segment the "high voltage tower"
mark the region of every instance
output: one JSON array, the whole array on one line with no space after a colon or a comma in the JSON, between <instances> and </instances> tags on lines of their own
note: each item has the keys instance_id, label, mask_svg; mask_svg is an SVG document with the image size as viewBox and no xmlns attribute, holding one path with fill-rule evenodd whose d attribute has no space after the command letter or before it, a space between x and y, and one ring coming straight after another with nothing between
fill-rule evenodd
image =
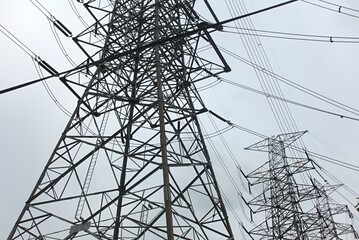
<instances>
[{"instance_id":1,"label":"high voltage tower","mask_svg":"<svg viewBox=\"0 0 359 240\"><path fill-rule=\"evenodd\" d=\"M229 67L213 40L210 33L222 28L222 24L293 2L293 0L251 13L219 22L207 0L202 1L213 21L212 25L202 20L194 9L196 0L116 0L100 1L90 0L84 4L95 22L73 39L86 56L86 60L68 72L60 73L39 58L35 59L41 67L54 76L59 76L61 81L77 99L77 105L45 167L11 232L8 239L186 239L194 240L209 239L235 239L228 217L200 126L199 117L207 111L196 87L196 83L229 71ZM334 215L348 212L347 207L334 203L329 195L337 186L322 185L307 173L314 167L310 158L289 157L286 150L304 133L300 132L265 139L247 149L269 152L269 161L246 176L251 185L264 185L264 191L248 203L252 213L264 213L264 221L248 232L253 238L268 239L340 239L341 235L355 233L351 225L340 224L335 220ZM54 26L68 37L72 37L72 33L61 23L53 18ZM298 175L303 176L310 181L298 182ZM206 49L206 55L200 55Z\"/></svg>"},{"instance_id":2,"label":"high voltage tower","mask_svg":"<svg viewBox=\"0 0 359 240\"><path fill-rule=\"evenodd\" d=\"M305 132L295 132L297 133L284 134L269 138L259 142L247 148L249 150L268 152L269 160L264 164L247 175L246 176L249 182L249 186L254 186L259 185L263 191L247 203L250 208L251 214L258 214L262 213L262 222L252 229L249 232L253 239L257 237L261 239L333 239L338 240L345 236L351 235L358 239L358 236L352 225L341 223L335 220L336 215L347 214L353 218L347 206L338 204L328 195L336 190L339 186L325 185L320 184L317 180L311 177L310 171L315 169L315 166L307 153L304 158L300 157L296 149L290 146ZM293 156L289 155L289 152L294 152Z\"/></svg>"},{"instance_id":3,"label":"high voltage tower","mask_svg":"<svg viewBox=\"0 0 359 240\"><path fill-rule=\"evenodd\" d=\"M157 0L111 0L107 1L90 1L84 4L94 19L94 24L73 39L87 56L87 60L59 79L63 82L78 99L78 103L63 133L16 223L8 239L233 239L233 235L197 117L206 111L194 83L230 70L207 30L196 31L204 25L194 10L195 0L184 1L174 0L161 1ZM211 61L198 56L198 48L209 45L213 51ZM50 72L57 74L50 66L44 66ZM62 25L63 32L69 32Z\"/></svg>"}]
</instances>

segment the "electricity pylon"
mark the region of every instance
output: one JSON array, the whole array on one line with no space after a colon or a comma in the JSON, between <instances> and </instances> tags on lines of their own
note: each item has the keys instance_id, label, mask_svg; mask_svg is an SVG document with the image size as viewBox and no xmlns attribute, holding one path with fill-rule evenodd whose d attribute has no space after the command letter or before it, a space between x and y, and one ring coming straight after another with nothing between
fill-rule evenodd
<instances>
[{"instance_id":1,"label":"electricity pylon","mask_svg":"<svg viewBox=\"0 0 359 240\"><path fill-rule=\"evenodd\" d=\"M259 151L268 152L269 160L264 164L250 173L246 176L251 186L259 185L263 191L247 203L251 210L251 215L261 213L264 219L251 230L249 232L253 239L258 236L261 239L296 239L300 240L329 239L342 239L338 236L350 234L356 238L358 237L352 225L340 223L334 220L335 215L343 213L347 213L351 216L348 207L333 202L328 194L336 190L339 186L322 185L310 175L310 171L314 169L315 166L307 153L301 158L299 153L292 149L296 153L290 156L287 149L299 138L306 132L297 132L295 133L284 134L269 138L252 145L245 149Z\"/></svg>"},{"instance_id":2,"label":"electricity pylon","mask_svg":"<svg viewBox=\"0 0 359 240\"><path fill-rule=\"evenodd\" d=\"M338 240L343 239L342 235L343 236L350 234L357 240L359 237L352 225L348 224L341 223L335 220L334 216L345 214L352 218L353 216L349 209L346 205L339 204L329 196L333 192L337 190L342 185L328 185L330 184L323 185L317 180L313 179L312 183L318 192L320 196L316 200L314 210L315 214L314 217L310 218L308 222L312 227L311 239L333 239Z\"/></svg>"},{"instance_id":3,"label":"electricity pylon","mask_svg":"<svg viewBox=\"0 0 359 240\"><path fill-rule=\"evenodd\" d=\"M199 115L207 111L194 83L230 70L207 30L203 30L203 24L194 10L195 0L182 1L178 0L124 0L92 1L83 4L94 18L94 24L73 39L87 56L86 62L60 76L61 80L77 98L78 103L63 133L16 223L8 239L200 239L234 239L198 120ZM204 46L212 48L211 61L199 56L198 49Z\"/></svg>"}]
</instances>

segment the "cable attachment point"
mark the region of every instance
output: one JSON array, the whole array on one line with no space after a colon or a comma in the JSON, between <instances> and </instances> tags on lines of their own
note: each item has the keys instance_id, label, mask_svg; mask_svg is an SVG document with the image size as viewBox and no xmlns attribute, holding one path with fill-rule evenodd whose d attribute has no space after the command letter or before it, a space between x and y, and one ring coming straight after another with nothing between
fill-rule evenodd
<instances>
[{"instance_id":1,"label":"cable attachment point","mask_svg":"<svg viewBox=\"0 0 359 240\"><path fill-rule=\"evenodd\" d=\"M65 35L65 36L70 38L71 36L72 38L72 32L67 28L66 27L66 26L62 24L59 20L54 20L56 21L53 21L54 26Z\"/></svg>"},{"instance_id":2,"label":"cable attachment point","mask_svg":"<svg viewBox=\"0 0 359 240\"><path fill-rule=\"evenodd\" d=\"M49 73L53 76L58 76L59 74L59 72L57 71L50 65L45 61L43 60L38 56L37 56L34 58L35 60L39 65L40 66Z\"/></svg>"}]
</instances>

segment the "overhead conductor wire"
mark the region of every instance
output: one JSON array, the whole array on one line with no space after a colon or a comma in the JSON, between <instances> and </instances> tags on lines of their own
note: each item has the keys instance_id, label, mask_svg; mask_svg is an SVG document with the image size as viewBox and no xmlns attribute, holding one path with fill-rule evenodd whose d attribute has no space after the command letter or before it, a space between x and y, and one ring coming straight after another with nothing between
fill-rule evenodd
<instances>
[{"instance_id":1,"label":"overhead conductor wire","mask_svg":"<svg viewBox=\"0 0 359 240\"><path fill-rule=\"evenodd\" d=\"M272 71L272 68L270 64L267 56L263 48L260 40L258 36L252 35L238 35L243 43L246 52L251 62L257 63L256 64ZM297 131L297 127L287 105L273 99L267 99L267 100L277 122L279 128L282 133L289 132L293 132ZM263 91L282 97L284 97L277 82L272 78L255 69L255 73L258 79ZM236 16L248 12L245 6L241 1L225 0L226 4L231 16ZM253 23L250 17L233 22L237 28L253 29L254 27Z\"/></svg>"},{"instance_id":2,"label":"overhead conductor wire","mask_svg":"<svg viewBox=\"0 0 359 240\"><path fill-rule=\"evenodd\" d=\"M233 26L224 26L225 29L234 29L232 30L221 30L225 33L230 33L238 35L251 35L261 37L275 38L279 39L290 40L304 41L313 42L336 43L359 44L359 37L341 36L318 35L312 34L304 34L298 33L284 32L264 30L254 29L240 28Z\"/></svg>"},{"instance_id":3,"label":"overhead conductor wire","mask_svg":"<svg viewBox=\"0 0 359 240\"><path fill-rule=\"evenodd\" d=\"M259 66L252 62L238 55L233 52L226 49L221 46L217 45L219 49L220 49L225 53L234 58L258 70L275 78L279 81L291 87L304 93L336 107L352 114L359 116L359 110L347 105L337 101L306 87L302 86L301 85L279 75L266 69L263 67Z\"/></svg>"},{"instance_id":4,"label":"overhead conductor wire","mask_svg":"<svg viewBox=\"0 0 359 240\"><path fill-rule=\"evenodd\" d=\"M299 0L302 2L327 10L351 17L355 18L359 18L359 11L355 9L343 6L326 1L322 0L317 0L317 2L316 2L313 0Z\"/></svg>"},{"instance_id":5,"label":"overhead conductor wire","mask_svg":"<svg viewBox=\"0 0 359 240\"><path fill-rule=\"evenodd\" d=\"M38 56L32 51L24 44L9 31L3 26L0 23L0 31L9 39L21 49L29 56L34 59Z\"/></svg>"},{"instance_id":6,"label":"overhead conductor wire","mask_svg":"<svg viewBox=\"0 0 359 240\"><path fill-rule=\"evenodd\" d=\"M282 133L298 132L298 128L291 112L287 103L279 101L278 99L266 98L273 113L279 128ZM245 48L246 52L249 57L250 61L261 67L268 69L273 72L271 65L267 56L263 48L260 40L258 36L254 35L238 35L242 41ZM254 69L255 73L256 74L263 91L272 95L278 96L284 98L283 93L278 83L275 78L271 77L256 69ZM245 5L242 1L234 1L226 0L226 5L232 16L248 12ZM254 29L254 25L250 17L233 22L237 28ZM304 142L300 139L301 146L304 146ZM292 155L297 156L296 151Z\"/></svg>"},{"instance_id":7,"label":"overhead conductor wire","mask_svg":"<svg viewBox=\"0 0 359 240\"><path fill-rule=\"evenodd\" d=\"M262 46L256 32L248 32L248 29L254 29L253 23L251 21L250 17L248 18L242 19L242 21L238 21L234 22L237 30L238 30L241 39L244 44L245 49L250 59L250 61L256 65L269 70L270 72L274 72L273 71L270 65L267 57L264 51L261 47L257 46ZM280 128L283 133L288 132L293 132L291 126L297 131L297 126L287 104L282 105L274 101L268 100L268 101L273 112L276 120ZM262 76L261 71L256 70L256 74L260 81L264 93L268 93L275 96L278 96L277 100L281 99L285 99L275 78L272 85L271 79ZM239 14L240 8L238 1L232 1L226 0L227 6L232 16ZM294 156L298 155L297 151L292 151ZM302 174L301 175L302 181L307 182ZM243 3L243 5L243 11L247 11ZM302 140L300 140L303 149L304 145ZM308 177L311 177L309 172L307 172ZM247 31L243 31L244 28ZM240 31L237 29L242 29ZM240 25L243 24L244 26ZM296 145L298 144L294 143Z\"/></svg>"},{"instance_id":8,"label":"overhead conductor wire","mask_svg":"<svg viewBox=\"0 0 359 240\"><path fill-rule=\"evenodd\" d=\"M205 25L201 25L196 29L181 33L174 36L165 37L161 39L147 43L124 52L120 52L107 57L102 58L98 60L90 62L86 62L86 64L83 64L74 68L57 73L55 75L42 78L38 79L2 90L0 90L0 94L3 94L43 81L53 77L58 77L62 75L68 74L72 72L88 68L93 66L97 66L105 62L113 60L126 55L132 52L137 51L141 51L150 47L170 41L178 38L185 37L189 36L207 29L215 29L221 26L221 25L229 23L236 20L244 18L264 12L293 3L300 0L290 0L285 2L265 8L252 12L231 18L217 23Z\"/></svg>"}]
</instances>

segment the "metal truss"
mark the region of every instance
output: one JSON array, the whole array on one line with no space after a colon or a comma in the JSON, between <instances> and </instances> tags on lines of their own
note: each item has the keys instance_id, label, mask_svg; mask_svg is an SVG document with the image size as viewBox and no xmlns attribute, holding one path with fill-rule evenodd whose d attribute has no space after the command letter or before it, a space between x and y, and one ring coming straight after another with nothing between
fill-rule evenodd
<instances>
[{"instance_id":1,"label":"metal truss","mask_svg":"<svg viewBox=\"0 0 359 240\"><path fill-rule=\"evenodd\" d=\"M123 0L118 1L90 1L84 4L94 18L94 24L73 39L87 56L86 60L72 71L60 78L78 100L78 104L48 162L17 221L8 239L234 239L197 117L206 111L194 83L230 70L206 29L190 35L182 34L197 29L203 24L194 10L195 1L165 0ZM204 46L210 47L213 59L209 61L197 53Z\"/></svg>"},{"instance_id":2,"label":"metal truss","mask_svg":"<svg viewBox=\"0 0 359 240\"><path fill-rule=\"evenodd\" d=\"M346 236L351 235L357 240L359 237L352 225L348 224L344 224L339 222L335 220L335 216L345 214L352 218L353 216L348 207L349 206L339 204L330 197L329 195L340 187L340 185L323 185L318 181L312 178L312 183L320 195L316 200L315 206L313 210L317 215L313 218L309 219L308 223L309 223L313 226L312 228L311 239L333 239L338 240L344 238L340 236Z\"/></svg>"},{"instance_id":3,"label":"metal truss","mask_svg":"<svg viewBox=\"0 0 359 240\"><path fill-rule=\"evenodd\" d=\"M262 186L263 191L247 203L251 210L251 215L261 213L264 218L260 224L256 225L249 233L253 239L279 239L285 239L289 240L298 239L342 239L338 236L350 234L357 237L352 225L339 223L334 220L334 214L349 213L348 207L332 202L329 194L337 189L337 186L322 185L316 180L310 176L309 171L313 170L314 166L308 155L302 158L298 153L294 153L294 157L288 156L286 149L290 148L293 143L306 132L298 132L294 133L284 134L267 139L252 145L245 149L259 151L268 152L269 156L269 161L245 176L249 182L250 186L258 185Z\"/></svg>"}]
</instances>

